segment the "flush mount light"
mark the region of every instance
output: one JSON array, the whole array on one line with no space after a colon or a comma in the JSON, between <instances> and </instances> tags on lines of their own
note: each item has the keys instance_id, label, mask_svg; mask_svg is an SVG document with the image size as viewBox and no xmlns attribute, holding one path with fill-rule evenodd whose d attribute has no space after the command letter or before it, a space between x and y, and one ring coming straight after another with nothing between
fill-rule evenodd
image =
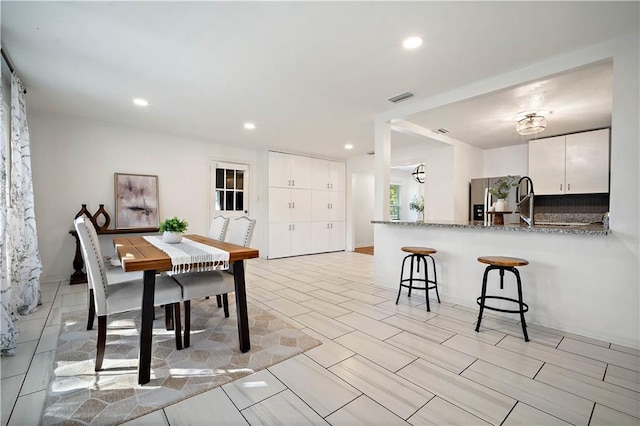
<instances>
[{"instance_id":1,"label":"flush mount light","mask_svg":"<svg viewBox=\"0 0 640 426\"><path fill-rule=\"evenodd\" d=\"M250 122L247 122L243 124L245 129L252 130L256 128L255 124Z\"/></svg>"},{"instance_id":2,"label":"flush mount light","mask_svg":"<svg viewBox=\"0 0 640 426\"><path fill-rule=\"evenodd\" d=\"M148 101L144 99L140 98L136 98L132 100L135 105L145 107L149 105Z\"/></svg>"},{"instance_id":3,"label":"flush mount light","mask_svg":"<svg viewBox=\"0 0 640 426\"><path fill-rule=\"evenodd\" d=\"M403 47L406 49L414 49L422 45L423 41L424 40L420 37L415 36L407 38L403 42Z\"/></svg>"},{"instance_id":4,"label":"flush mount light","mask_svg":"<svg viewBox=\"0 0 640 426\"><path fill-rule=\"evenodd\" d=\"M344 149L349 150L353 149L353 145L351 144L345 144L344 147Z\"/></svg>"},{"instance_id":5,"label":"flush mount light","mask_svg":"<svg viewBox=\"0 0 640 426\"><path fill-rule=\"evenodd\" d=\"M546 118L542 116L535 113L531 113L526 115L526 117L518 121L516 125L516 130L518 134L523 135L528 135L535 134L541 132L545 130L548 124Z\"/></svg>"},{"instance_id":6,"label":"flush mount light","mask_svg":"<svg viewBox=\"0 0 640 426\"><path fill-rule=\"evenodd\" d=\"M419 164L415 169L412 173L411 173L414 180L419 183L423 184L425 181L426 176L425 165L423 164Z\"/></svg>"}]
</instances>

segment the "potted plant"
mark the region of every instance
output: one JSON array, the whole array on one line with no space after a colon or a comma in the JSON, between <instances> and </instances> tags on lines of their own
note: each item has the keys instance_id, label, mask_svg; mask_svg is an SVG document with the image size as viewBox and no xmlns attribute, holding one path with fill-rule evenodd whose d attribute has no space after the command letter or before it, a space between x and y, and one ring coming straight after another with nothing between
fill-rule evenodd
<instances>
[{"instance_id":1,"label":"potted plant","mask_svg":"<svg viewBox=\"0 0 640 426\"><path fill-rule=\"evenodd\" d=\"M424 215L424 209L425 205L423 196L417 197L419 196L414 196L413 200L411 201L409 205L409 209L413 211L416 211L418 216L418 221L423 221Z\"/></svg>"},{"instance_id":2,"label":"potted plant","mask_svg":"<svg viewBox=\"0 0 640 426\"><path fill-rule=\"evenodd\" d=\"M168 243L177 243L181 241L183 234L187 229L188 225L187 221L183 219L179 219L178 217L174 217L169 219L166 219L159 224L159 231L163 233L162 238L163 242Z\"/></svg>"},{"instance_id":3,"label":"potted plant","mask_svg":"<svg viewBox=\"0 0 640 426\"><path fill-rule=\"evenodd\" d=\"M511 188L517 186L517 177L509 175L508 176L501 178L496 182L494 186L490 187L488 190L491 195L495 196L498 200L495 205L495 211L508 211L508 206L506 200L509 194Z\"/></svg>"}]
</instances>

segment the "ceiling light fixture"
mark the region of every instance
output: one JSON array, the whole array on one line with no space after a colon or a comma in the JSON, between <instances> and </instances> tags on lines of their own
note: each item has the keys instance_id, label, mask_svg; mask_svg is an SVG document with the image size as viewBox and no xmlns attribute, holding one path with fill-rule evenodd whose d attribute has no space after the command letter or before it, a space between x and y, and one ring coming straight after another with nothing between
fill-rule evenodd
<instances>
[{"instance_id":1,"label":"ceiling light fixture","mask_svg":"<svg viewBox=\"0 0 640 426\"><path fill-rule=\"evenodd\" d=\"M531 113L526 115L526 117L518 121L516 125L516 130L518 134L523 135L529 135L538 133L544 131L546 128L548 123L544 116L538 115L535 113Z\"/></svg>"},{"instance_id":2,"label":"ceiling light fixture","mask_svg":"<svg viewBox=\"0 0 640 426\"><path fill-rule=\"evenodd\" d=\"M140 98L136 98L132 100L135 105L145 107L149 105L148 101L144 99Z\"/></svg>"},{"instance_id":3,"label":"ceiling light fixture","mask_svg":"<svg viewBox=\"0 0 640 426\"><path fill-rule=\"evenodd\" d=\"M419 164L411 174L414 180L419 183L423 184L425 181L426 176L425 165L423 164Z\"/></svg>"},{"instance_id":4,"label":"ceiling light fixture","mask_svg":"<svg viewBox=\"0 0 640 426\"><path fill-rule=\"evenodd\" d=\"M419 37L415 36L407 38L403 42L403 47L406 49L414 49L422 45L423 41L423 39Z\"/></svg>"},{"instance_id":5,"label":"ceiling light fixture","mask_svg":"<svg viewBox=\"0 0 640 426\"><path fill-rule=\"evenodd\" d=\"M351 144L345 144L344 147L344 149L349 150L353 149L353 145Z\"/></svg>"},{"instance_id":6,"label":"ceiling light fixture","mask_svg":"<svg viewBox=\"0 0 640 426\"><path fill-rule=\"evenodd\" d=\"M243 124L245 129L252 130L256 128L255 124L250 122L247 122Z\"/></svg>"}]
</instances>

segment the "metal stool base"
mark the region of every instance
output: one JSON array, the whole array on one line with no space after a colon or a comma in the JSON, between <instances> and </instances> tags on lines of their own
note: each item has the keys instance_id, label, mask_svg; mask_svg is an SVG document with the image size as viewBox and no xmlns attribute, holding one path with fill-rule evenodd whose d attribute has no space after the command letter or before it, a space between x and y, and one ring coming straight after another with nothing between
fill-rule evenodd
<instances>
[{"instance_id":1,"label":"metal stool base","mask_svg":"<svg viewBox=\"0 0 640 426\"><path fill-rule=\"evenodd\" d=\"M529 309L528 305L523 302L521 280L518 270L514 267L496 266L490 265L485 270L483 278L482 292L480 297L477 298L477 302L480 307L478 319L475 331L479 332L483 311L485 309L507 313L515 313L520 315L522 328L524 336L524 339L527 343L529 340L524 315ZM495 269L500 270L500 288L503 288L505 270L511 272L516 276L518 293L518 299L509 298L500 296L486 295L487 280L488 272ZM486 303L486 299L495 299L518 303L518 309L506 309L487 306Z\"/></svg>"},{"instance_id":2,"label":"metal stool base","mask_svg":"<svg viewBox=\"0 0 640 426\"><path fill-rule=\"evenodd\" d=\"M396 305L398 304L402 289L404 287L409 289L408 293L408 297L411 297L412 290L426 290L426 303L427 311L430 312L429 290L435 289L438 302L440 304L440 300L437 285L437 275L434 258L430 255L410 254L403 259L400 277L399 289L396 301ZM419 274L420 268L420 262L424 263L425 278L414 278L414 259L417 258L417 271ZM404 278L405 261L409 258L411 259L410 266L411 268L409 278ZM426 259L430 257L432 264L434 279L430 281L429 276L428 265ZM414 286L414 282L423 283L425 286L418 287Z\"/></svg>"}]
</instances>

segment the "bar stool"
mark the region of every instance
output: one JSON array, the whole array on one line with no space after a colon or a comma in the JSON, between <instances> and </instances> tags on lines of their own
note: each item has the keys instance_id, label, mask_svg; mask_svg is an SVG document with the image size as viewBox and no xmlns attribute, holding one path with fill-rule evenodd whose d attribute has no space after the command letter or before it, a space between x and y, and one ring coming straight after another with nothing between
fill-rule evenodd
<instances>
[{"instance_id":1,"label":"bar stool","mask_svg":"<svg viewBox=\"0 0 640 426\"><path fill-rule=\"evenodd\" d=\"M412 290L426 290L426 301L427 311L430 312L429 289L435 289L438 303L440 302L437 286L437 278L435 260L431 255L437 253L436 249L425 247L402 247L401 250L409 254L403 259L400 278L400 284L396 304L397 306L400 296L402 287L409 288L408 295L410 298ZM417 262L417 273L420 273L420 263L424 263L425 278L414 278L414 261ZM411 269L409 278L404 279L404 269L406 260L410 258L410 265ZM428 265L426 259L431 258L433 270L433 280L429 279ZM424 287L414 287L413 282L420 282L424 283ZM410 284L403 284L407 282ZM431 286L428 284L434 284Z\"/></svg>"},{"instance_id":2,"label":"bar stool","mask_svg":"<svg viewBox=\"0 0 640 426\"><path fill-rule=\"evenodd\" d=\"M478 258L478 261L488 265L484 272L481 296L477 298L477 302L480 306L478 319L475 331L479 332L480 325L484 308L505 313L519 313L525 341L529 342L524 314L530 308L523 301L521 279L516 266L523 266L528 265L528 261L520 258L497 256L484 256ZM509 298L501 296L486 296L487 278L489 271L498 269L500 273L500 289L504 288L504 271L512 272L515 276L517 281L518 299ZM518 304L518 310L512 310L486 306L486 299L495 299L504 300Z\"/></svg>"}]
</instances>

